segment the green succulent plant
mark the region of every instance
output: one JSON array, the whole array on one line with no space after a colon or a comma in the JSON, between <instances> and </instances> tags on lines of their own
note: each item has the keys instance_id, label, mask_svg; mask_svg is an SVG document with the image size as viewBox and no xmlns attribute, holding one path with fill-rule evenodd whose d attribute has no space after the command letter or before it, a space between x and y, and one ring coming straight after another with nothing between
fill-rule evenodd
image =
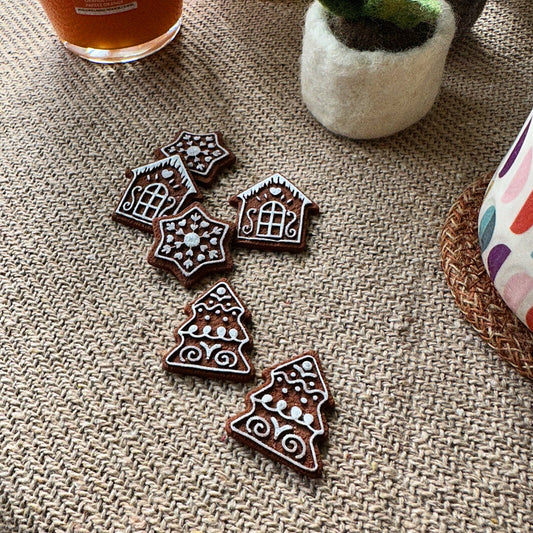
<instances>
[{"instance_id":1,"label":"green succulent plant","mask_svg":"<svg viewBox=\"0 0 533 533\"><path fill-rule=\"evenodd\" d=\"M438 0L319 0L324 7L333 14L341 17L347 20L358 20L366 18L390 22L402 29L410 29L415 27L421 23L427 23L434 26L441 12L441 6Z\"/></svg>"}]
</instances>

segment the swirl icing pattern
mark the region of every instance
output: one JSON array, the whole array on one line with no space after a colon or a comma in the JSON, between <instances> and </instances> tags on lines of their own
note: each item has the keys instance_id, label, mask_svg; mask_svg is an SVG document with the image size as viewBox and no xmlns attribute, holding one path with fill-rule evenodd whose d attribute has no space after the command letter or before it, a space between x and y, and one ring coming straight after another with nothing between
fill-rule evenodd
<instances>
[{"instance_id":1,"label":"swirl icing pattern","mask_svg":"<svg viewBox=\"0 0 533 533\"><path fill-rule=\"evenodd\" d=\"M175 335L178 344L163 357L163 366L167 371L171 372L238 381L245 381L252 378L254 370L249 358L249 354L252 342L244 323L250 320L250 314L227 280L221 279L184 309L190 318L177 328Z\"/></svg>"},{"instance_id":2,"label":"swirl icing pattern","mask_svg":"<svg viewBox=\"0 0 533 533\"><path fill-rule=\"evenodd\" d=\"M171 272L177 277L184 286L188 287L208 272L226 271L231 269L233 265L228 247L233 234L233 226L212 217L200 203L196 202L176 215L158 218L153 221L154 237L154 244L148 256L148 263Z\"/></svg>"},{"instance_id":3,"label":"swirl icing pattern","mask_svg":"<svg viewBox=\"0 0 533 533\"><path fill-rule=\"evenodd\" d=\"M232 437L269 457L311 477L318 477L322 470L322 463L318 450L318 442L327 437L328 428L323 416L324 408L333 407L333 401L322 372L319 358L317 352L308 352L266 370L263 375L267 383L250 392L246 398L246 410L227 421L226 430Z\"/></svg>"}]
</instances>

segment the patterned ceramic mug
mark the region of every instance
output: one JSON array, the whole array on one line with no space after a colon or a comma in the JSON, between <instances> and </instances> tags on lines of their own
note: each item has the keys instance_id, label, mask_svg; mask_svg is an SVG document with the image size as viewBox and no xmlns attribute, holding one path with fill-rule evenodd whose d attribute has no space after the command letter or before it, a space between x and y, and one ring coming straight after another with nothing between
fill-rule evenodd
<instances>
[{"instance_id":1,"label":"patterned ceramic mug","mask_svg":"<svg viewBox=\"0 0 533 533\"><path fill-rule=\"evenodd\" d=\"M96 62L107 63L131 61L148 55L160 49L177 35L181 24L182 0L39 0L60 39L69 50L86 59Z\"/></svg>"},{"instance_id":2,"label":"patterned ceramic mug","mask_svg":"<svg viewBox=\"0 0 533 533\"><path fill-rule=\"evenodd\" d=\"M496 171L488 187L480 210L478 223L479 239L482 252L482 258L488 273L496 288L508 306L529 328L533 331L533 167L532 163L533 151L533 110L523 125L518 136Z\"/></svg>"}]
</instances>

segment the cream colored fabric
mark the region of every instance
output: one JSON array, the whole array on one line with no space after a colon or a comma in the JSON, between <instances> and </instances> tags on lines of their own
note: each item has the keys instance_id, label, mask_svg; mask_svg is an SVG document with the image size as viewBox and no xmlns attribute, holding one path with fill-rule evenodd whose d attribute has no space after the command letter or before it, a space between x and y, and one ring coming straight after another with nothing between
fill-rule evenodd
<instances>
[{"instance_id":1,"label":"cream colored fabric","mask_svg":"<svg viewBox=\"0 0 533 533\"><path fill-rule=\"evenodd\" d=\"M383 141L357 142L335 136L317 124L300 99L299 75L302 29L307 2L290 0L189 0L180 39L150 59L123 66L96 66L69 55L57 42L37 3L0 0L0 211L2 215L0 293L0 532L318 532L527 531L533 521L532 385L500 361L461 317L441 273L437 237L450 205L468 183L499 163L531 107L532 17L530 0L491 0L470 36L453 46L440 95L431 112L411 129ZM125 186L124 168L149 163L154 147L171 139L180 126L223 131L239 162L205 193L205 204L216 217L232 219L236 213L225 200L275 171L285 174L321 207L321 215L311 221L308 254L294 255L235 249L232 283L253 314L254 364L258 371L308 349L318 350L338 408L329 416L330 440L323 448L324 479L312 482L224 437L224 421L241 408L249 386L168 375L161 369L161 354L173 346L173 331L183 318L182 307L218 278L209 278L190 291L146 262L150 237L115 223L109 218Z\"/></svg>"},{"instance_id":2,"label":"cream colored fabric","mask_svg":"<svg viewBox=\"0 0 533 533\"><path fill-rule=\"evenodd\" d=\"M357 139L373 139L394 134L414 124L429 112L439 92L448 51L455 32L455 19L450 7L446 2L441 3L443 10L433 37L421 46L403 52L361 51L350 49L339 41L331 31L327 19L327 12L319 2L315 0L307 11L302 47L301 68L301 87L303 100L311 112L319 122L334 133Z\"/></svg>"}]
</instances>

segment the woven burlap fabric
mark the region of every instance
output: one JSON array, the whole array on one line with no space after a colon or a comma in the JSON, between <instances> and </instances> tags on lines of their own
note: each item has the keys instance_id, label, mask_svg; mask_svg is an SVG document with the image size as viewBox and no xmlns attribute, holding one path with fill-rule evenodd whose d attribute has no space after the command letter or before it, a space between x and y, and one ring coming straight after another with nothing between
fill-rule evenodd
<instances>
[{"instance_id":1,"label":"woven burlap fabric","mask_svg":"<svg viewBox=\"0 0 533 533\"><path fill-rule=\"evenodd\" d=\"M0 337L0 532L264 532L529 531L533 521L532 384L500 360L460 315L441 272L438 237L451 203L469 183L500 162L531 107L533 13L529 0L491 0L470 35L454 45L447 64L441 95L431 113L413 128L387 139L363 143L336 137L314 122L299 97L298 67L305 2L288 0L195 0L186 4L180 39L150 59L123 66L95 66L70 55L58 43L37 2L0 1L0 208L1 212ZM324 478L312 482L225 437L224 420L241 409L250 386L168 375L161 369L161 354L173 346L173 330L183 319L182 307L218 278L210 277L187 292L173 277L146 264L150 237L115 223L109 218L125 185L124 169L150 162L153 150L183 127L221 130L239 160L204 197L213 215L230 220L236 215L227 198L276 171L291 177L322 209L310 224L309 251L301 255L235 249L231 282L253 314L254 360L257 371L309 349L319 350L337 407L329 417L330 439L323 448Z\"/></svg>"}]
</instances>

